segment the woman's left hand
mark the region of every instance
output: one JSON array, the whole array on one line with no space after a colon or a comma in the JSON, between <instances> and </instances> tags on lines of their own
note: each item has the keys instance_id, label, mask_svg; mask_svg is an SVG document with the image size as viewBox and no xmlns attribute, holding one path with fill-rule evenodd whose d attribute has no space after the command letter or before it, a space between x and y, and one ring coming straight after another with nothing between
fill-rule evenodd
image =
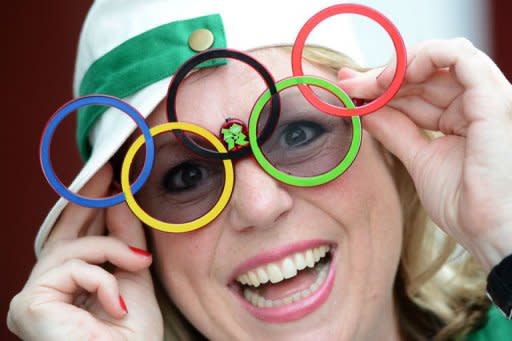
<instances>
[{"instance_id":1,"label":"woman's left hand","mask_svg":"<svg viewBox=\"0 0 512 341\"><path fill-rule=\"evenodd\" d=\"M408 53L408 66L405 80L399 92L384 108L363 118L364 127L368 131L403 162L413 179L423 205L434 222L451 235L479 260L487 271L512 252L512 86L491 59L463 38L454 40L430 41L421 44ZM375 69L361 74L349 69L343 69L339 71L340 86L353 98L372 99L378 97L391 82L394 72L394 63L382 69ZM421 129L440 131L445 135L432 140L425 136Z\"/></svg>"}]
</instances>

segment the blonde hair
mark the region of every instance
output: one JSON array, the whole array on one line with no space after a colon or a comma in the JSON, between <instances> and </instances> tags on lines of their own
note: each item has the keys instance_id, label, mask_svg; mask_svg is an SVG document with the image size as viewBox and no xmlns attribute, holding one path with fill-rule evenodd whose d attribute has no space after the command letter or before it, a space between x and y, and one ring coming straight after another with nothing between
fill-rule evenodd
<instances>
[{"instance_id":1,"label":"blonde hair","mask_svg":"<svg viewBox=\"0 0 512 341\"><path fill-rule=\"evenodd\" d=\"M392 155L394 161L392 170L395 183L399 192L404 220L403 233L403 242L400 262L394 285L394 298L401 336L407 340L430 340L443 341L460 337L475 329L484 319L490 304L485 294L485 274L472 258L451 238L442 232L427 216L420 202L412 180L402 163ZM196 340L204 338L182 315L166 294L156 275L153 275L157 296L164 319L165 331L164 340ZM303 57L311 62L337 72L340 68L345 67L361 70L350 58L338 52L318 46L306 46ZM282 46L286 50L291 51L291 46ZM425 132L432 137L431 133Z\"/></svg>"}]
</instances>

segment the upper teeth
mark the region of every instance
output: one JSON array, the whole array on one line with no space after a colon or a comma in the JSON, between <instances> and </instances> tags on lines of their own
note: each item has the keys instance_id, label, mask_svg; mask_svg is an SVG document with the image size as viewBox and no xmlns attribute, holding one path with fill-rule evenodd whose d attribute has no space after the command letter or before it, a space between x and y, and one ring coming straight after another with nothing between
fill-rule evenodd
<instances>
[{"instance_id":1,"label":"upper teeth","mask_svg":"<svg viewBox=\"0 0 512 341\"><path fill-rule=\"evenodd\" d=\"M317 262L326 255L330 248L329 246L326 245L306 250L302 252L298 252L285 258L279 262L275 262L260 266L245 273L237 277L237 281L245 285L251 285L255 287L268 282L275 283L281 282L282 280L291 278L297 275L297 271L305 269L307 267L313 268Z\"/></svg>"}]
</instances>

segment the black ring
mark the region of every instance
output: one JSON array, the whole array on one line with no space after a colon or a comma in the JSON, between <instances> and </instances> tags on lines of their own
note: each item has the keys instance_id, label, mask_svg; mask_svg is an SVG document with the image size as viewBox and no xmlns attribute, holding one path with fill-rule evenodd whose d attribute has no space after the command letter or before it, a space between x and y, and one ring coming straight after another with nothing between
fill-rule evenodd
<instances>
[{"instance_id":1,"label":"black ring","mask_svg":"<svg viewBox=\"0 0 512 341\"><path fill-rule=\"evenodd\" d=\"M257 71L266 83L272 97L270 102L271 106L270 115L258 139L260 145L264 143L271 135L278 122L281 107L280 96L276 88L274 79L268 70L254 58L242 52L229 49L210 49L196 55L188 60L179 68L169 86L167 94L167 115L169 122L177 122L178 120L176 113L176 98L179 86L182 81L193 68L202 63L210 59L225 58L236 59L247 64ZM184 134L180 131L174 131L175 136L180 139L184 145L191 149L195 153L204 157L212 158L221 160L241 158L252 152L249 145L243 147L237 150L223 153L209 149L199 145L191 140Z\"/></svg>"}]
</instances>

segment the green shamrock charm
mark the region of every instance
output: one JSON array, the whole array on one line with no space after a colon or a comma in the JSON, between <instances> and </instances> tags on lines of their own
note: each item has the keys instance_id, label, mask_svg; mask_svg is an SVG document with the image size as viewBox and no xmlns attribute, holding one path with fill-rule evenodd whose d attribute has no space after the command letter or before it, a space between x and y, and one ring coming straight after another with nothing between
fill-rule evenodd
<instances>
[{"instance_id":1,"label":"green shamrock charm","mask_svg":"<svg viewBox=\"0 0 512 341\"><path fill-rule=\"evenodd\" d=\"M233 123L228 129L222 128L221 133L223 134L223 138L228 147L229 152L236 147L246 146L248 144L247 137L243 132L242 126L237 123Z\"/></svg>"}]
</instances>

